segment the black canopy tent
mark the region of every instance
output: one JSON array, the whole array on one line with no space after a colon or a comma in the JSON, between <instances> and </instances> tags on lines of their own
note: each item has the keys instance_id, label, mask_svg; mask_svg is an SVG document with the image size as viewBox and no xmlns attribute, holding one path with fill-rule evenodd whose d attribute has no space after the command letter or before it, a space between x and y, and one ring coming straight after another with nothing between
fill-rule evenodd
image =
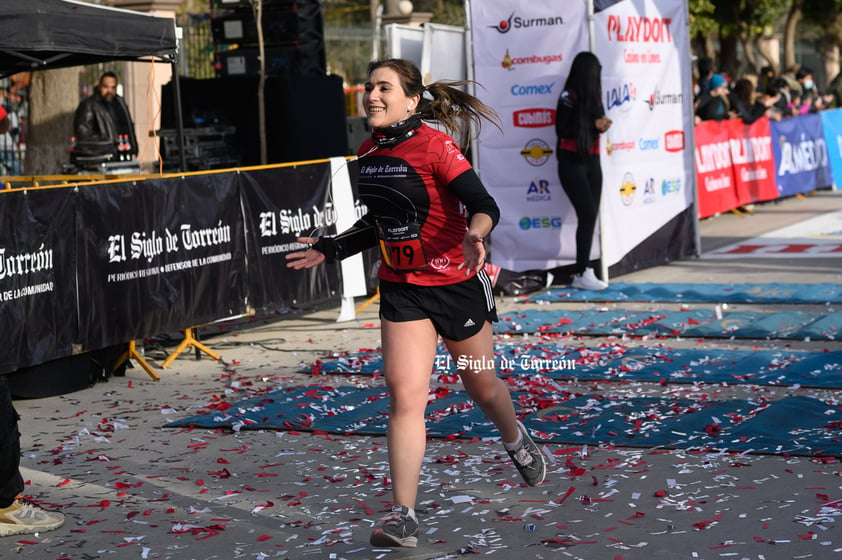
<instances>
[{"instance_id":1,"label":"black canopy tent","mask_svg":"<svg viewBox=\"0 0 842 560\"><path fill-rule=\"evenodd\" d=\"M182 156L182 169L186 168L184 157L183 122L180 110L180 89L176 63L177 45L175 20L134 11L97 5L73 0L1 0L0 5L0 78L20 72L85 65L114 60L140 61L153 59L170 63L173 69L174 91L176 97L178 138Z\"/></svg>"}]
</instances>

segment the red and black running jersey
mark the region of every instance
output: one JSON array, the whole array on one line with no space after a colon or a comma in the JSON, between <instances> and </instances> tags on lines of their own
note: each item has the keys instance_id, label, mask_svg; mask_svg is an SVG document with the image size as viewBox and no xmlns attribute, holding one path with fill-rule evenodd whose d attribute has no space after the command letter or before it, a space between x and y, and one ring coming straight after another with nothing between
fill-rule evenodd
<instances>
[{"instance_id":1,"label":"red and black running jersey","mask_svg":"<svg viewBox=\"0 0 842 560\"><path fill-rule=\"evenodd\" d=\"M453 284L467 279L465 270L457 270L458 265L463 262L462 243L468 226L466 209L457 196L447 188L451 181L472 167L450 136L423 123L415 134L394 146L379 146L371 152L374 145L371 139L366 140L359 149L359 196L368 209L367 217L376 219L378 226L399 228L409 224L420 224L420 237L427 266L419 270L405 271L392 269L381 254L380 279L389 281L431 286Z\"/></svg>"}]
</instances>

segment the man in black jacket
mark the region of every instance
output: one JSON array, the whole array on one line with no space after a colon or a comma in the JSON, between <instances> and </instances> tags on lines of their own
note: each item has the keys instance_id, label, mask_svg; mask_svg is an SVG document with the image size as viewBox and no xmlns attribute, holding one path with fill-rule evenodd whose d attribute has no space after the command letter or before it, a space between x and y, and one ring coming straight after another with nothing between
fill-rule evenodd
<instances>
[{"instance_id":1,"label":"man in black jacket","mask_svg":"<svg viewBox=\"0 0 842 560\"><path fill-rule=\"evenodd\" d=\"M76 156L101 156L105 159L117 160L122 159L131 160L138 152L137 141L130 113L124 99L117 94L118 79L113 72L105 72L101 76L93 94L81 102L76 111L74 121L74 134L76 138Z\"/></svg>"}]
</instances>

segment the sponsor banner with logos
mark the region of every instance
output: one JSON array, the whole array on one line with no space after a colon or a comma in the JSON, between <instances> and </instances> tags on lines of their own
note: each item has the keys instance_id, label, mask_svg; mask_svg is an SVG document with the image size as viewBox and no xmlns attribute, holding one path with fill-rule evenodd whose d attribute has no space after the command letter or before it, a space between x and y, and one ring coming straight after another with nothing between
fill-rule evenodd
<instances>
[{"instance_id":1,"label":"sponsor banner with logos","mask_svg":"<svg viewBox=\"0 0 842 560\"><path fill-rule=\"evenodd\" d=\"M574 262L576 217L558 180L554 123L556 104L576 53L589 49L587 2L544 3L489 1L471 3L471 26L477 95L500 114L503 132L484 126L478 143L477 164L484 183L500 202L504 214L492 237L494 262L506 268L517 270L549 269ZM604 263L611 266L693 203L693 163L688 134L693 128L690 72L684 3L667 0L628 0L615 4L595 14L595 50L603 65L602 81L605 108L614 125L602 138L603 196L601 232L604 243L594 243L592 258L598 258L600 248L605 251Z\"/></svg>"},{"instance_id":2,"label":"sponsor banner with logos","mask_svg":"<svg viewBox=\"0 0 842 560\"><path fill-rule=\"evenodd\" d=\"M790 117L780 122L769 121L765 117L748 126L739 120L705 121L695 126L695 160L698 190L698 212L700 219L728 211L749 203L771 200L828 186L831 182L830 170L833 166L833 154L842 165L837 137L842 141L842 136L831 127L821 125L826 122L825 114ZM842 126L842 111L837 115Z\"/></svg>"},{"instance_id":3,"label":"sponsor banner with logos","mask_svg":"<svg viewBox=\"0 0 842 560\"><path fill-rule=\"evenodd\" d=\"M613 124L602 137L601 158L604 177L601 232L603 236L604 264L613 265L692 204L694 197L692 186L693 162L689 135L693 125L689 46L686 34L685 3L666 0L627 0L595 14L595 53L603 64L602 85L606 111Z\"/></svg>"},{"instance_id":4,"label":"sponsor banner with logos","mask_svg":"<svg viewBox=\"0 0 842 560\"><path fill-rule=\"evenodd\" d=\"M770 122L771 136L777 140L773 143L774 157L776 164L776 180L779 196L784 197L806 192L831 185L832 181L829 165L828 153L820 114L811 114Z\"/></svg>"},{"instance_id":5,"label":"sponsor banner with logos","mask_svg":"<svg viewBox=\"0 0 842 560\"><path fill-rule=\"evenodd\" d=\"M825 110L820 113L825 136L828 157L830 166L834 189L838 189L842 188L842 109Z\"/></svg>"},{"instance_id":6,"label":"sponsor banner with logos","mask_svg":"<svg viewBox=\"0 0 842 560\"><path fill-rule=\"evenodd\" d=\"M495 264L514 271L544 269L570 264L575 258L575 214L559 183L556 158L555 115L556 105L574 56L587 48L586 2L529 2L522 0L489 0L471 3L471 24L476 95L499 114L502 131L491 125L483 126L477 145L477 163L481 178L502 209L501 220L492 235L492 258Z\"/></svg>"},{"instance_id":7,"label":"sponsor banner with logos","mask_svg":"<svg viewBox=\"0 0 842 560\"><path fill-rule=\"evenodd\" d=\"M734 177L738 200L740 205L756 202L772 200L779 197L775 185L775 164L772 146L772 138L768 119L764 117L747 126L738 119L726 121L730 131L731 160L734 166Z\"/></svg>"},{"instance_id":8,"label":"sponsor banner with logos","mask_svg":"<svg viewBox=\"0 0 842 560\"><path fill-rule=\"evenodd\" d=\"M739 204L735 183L734 166L731 157L730 141L731 137L728 121L703 121L695 127L695 153L698 195L698 213L701 218L707 217L736 208Z\"/></svg>"}]
</instances>

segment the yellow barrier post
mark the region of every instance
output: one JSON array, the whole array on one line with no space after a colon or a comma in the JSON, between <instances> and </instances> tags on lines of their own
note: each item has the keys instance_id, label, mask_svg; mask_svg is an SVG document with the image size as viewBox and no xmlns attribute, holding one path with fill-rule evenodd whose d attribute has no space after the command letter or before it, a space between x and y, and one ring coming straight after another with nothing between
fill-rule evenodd
<instances>
[{"instance_id":1,"label":"yellow barrier post","mask_svg":"<svg viewBox=\"0 0 842 560\"><path fill-rule=\"evenodd\" d=\"M355 313L357 313L361 311L379 299L380 296L379 291L379 286L378 286L374 295L356 308Z\"/></svg>"},{"instance_id":2,"label":"yellow barrier post","mask_svg":"<svg viewBox=\"0 0 842 560\"><path fill-rule=\"evenodd\" d=\"M191 346L196 348L207 354L212 358L219 361L222 357L198 341L193 334L193 327L184 330L184 338L178 346L168 356L162 364L162 368L166 368L173 361L186 349Z\"/></svg>"},{"instance_id":3,"label":"yellow barrier post","mask_svg":"<svg viewBox=\"0 0 842 560\"><path fill-rule=\"evenodd\" d=\"M135 340L130 340L128 349L118 358L113 370L116 370L125 362L132 359L138 362L139 364L154 381L159 381L160 377L143 357L137 352Z\"/></svg>"}]
</instances>

